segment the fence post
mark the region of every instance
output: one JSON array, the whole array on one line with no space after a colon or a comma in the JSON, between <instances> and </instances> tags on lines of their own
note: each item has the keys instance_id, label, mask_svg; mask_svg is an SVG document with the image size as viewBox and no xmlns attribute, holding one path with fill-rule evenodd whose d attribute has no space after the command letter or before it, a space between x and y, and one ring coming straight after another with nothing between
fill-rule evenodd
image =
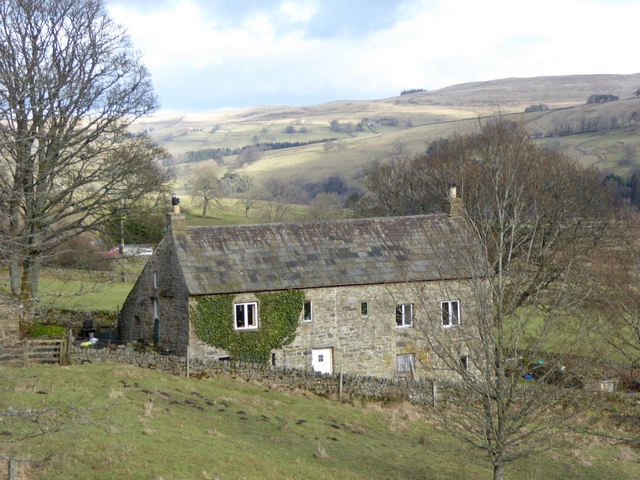
<instances>
[{"instance_id":1,"label":"fence post","mask_svg":"<svg viewBox=\"0 0 640 480\"><path fill-rule=\"evenodd\" d=\"M432 381L432 406L435 407L436 407L437 401L437 387L435 377L434 378Z\"/></svg>"},{"instance_id":2,"label":"fence post","mask_svg":"<svg viewBox=\"0 0 640 480\"><path fill-rule=\"evenodd\" d=\"M17 480L17 463L15 459L11 457L8 461L8 480Z\"/></svg>"},{"instance_id":3,"label":"fence post","mask_svg":"<svg viewBox=\"0 0 640 480\"><path fill-rule=\"evenodd\" d=\"M186 348L186 378L189 378L190 370L190 348L188 345Z\"/></svg>"},{"instance_id":4,"label":"fence post","mask_svg":"<svg viewBox=\"0 0 640 480\"><path fill-rule=\"evenodd\" d=\"M71 329L69 329L66 341L61 348L60 365L70 365L70 348L72 341L72 334Z\"/></svg>"}]
</instances>

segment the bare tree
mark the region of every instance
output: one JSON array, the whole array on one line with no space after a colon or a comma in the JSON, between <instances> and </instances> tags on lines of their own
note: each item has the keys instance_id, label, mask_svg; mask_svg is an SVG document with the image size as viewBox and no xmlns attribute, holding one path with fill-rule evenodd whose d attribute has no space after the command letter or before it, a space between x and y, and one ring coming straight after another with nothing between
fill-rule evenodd
<instances>
[{"instance_id":1,"label":"bare tree","mask_svg":"<svg viewBox=\"0 0 640 480\"><path fill-rule=\"evenodd\" d=\"M249 218L249 210L254 207L258 200L257 186L252 178L246 172L242 172L235 177L233 181L233 185L238 196L238 202L244 207L245 213L245 217Z\"/></svg>"},{"instance_id":2,"label":"bare tree","mask_svg":"<svg viewBox=\"0 0 640 480\"><path fill-rule=\"evenodd\" d=\"M254 163L261 159L262 153L259 148L255 146L250 146L252 147L247 147L242 149L242 150L238 156L236 162L238 166L247 165Z\"/></svg>"},{"instance_id":3,"label":"bare tree","mask_svg":"<svg viewBox=\"0 0 640 480\"><path fill-rule=\"evenodd\" d=\"M338 195L335 193L320 192L310 203L309 208L307 213L307 217L312 220L326 220L338 218L342 217L342 203Z\"/></svg>"},{"instance_id":4,"label":"bare tree","mask_svg":"<svg viewBox=\"0 0 640 480\"><path fill-rule=\"evenodd\" d=\"M212 201L217 201L221 195L221 184L218 177L217 168L213 165L203 165L194 169L194 173L190 181L189 191L194 198L194 204L197 206L202 206L202 217L206 217L207 209Z\"/></svg>"},{"instance_id":5,"label":"bare tree","mask_svg":"<svg viewBox=\"0 0 640 480\"><path fill-rule=\"evenodd\" d=\"M354 204L353 208L358 216L387 216L410 215L442 212L445 207L447 187L451 179L443 168L439 157L420 155L412 158L398 157L386 163L373 161L363 169L364 177L363 182L368 191L366 195Z\"/></svg>"},{"instance_id":6,"label":"bare tree","mask_svg":"<svg viewBox=\"0 0 640 480\"><path fill-rule=\"evenodd\" d=\"M599 248L609 226L612 192L602 185L600 175L594 169L584 169L561 154L537 147L520 125L500 121L487 124L479 132L468 135L456 135L436 154L443 171L432 170L433 174L457 179L457 188L451 188L451 214L458 217L464 233L441 266L452 270L443 271L443 278L463 278L457 282L441 282L442 301L434 306L426 296L415 320L429 349L423 367L436 378L444 379L439 393L441 402L436 414L450 432L459 439L485 451L494 468L494 479L503 479L506 463L551 447L558 432L557 427L572 418L584 405L579 397L580 378L572 366L579 361L576 355L589 333L581 315L584 302L591 294L591 276L587 268L591 254ZM523 375L533 378L523 385Z\"/></svg>"},{"instance_id":7,"label":"bare tree","mask_svg":"<svg viewBox=\"0 0 640 480\"><path fill-rule=\"evenodd\" d=\"M637 160L638 154L638 145L631 143L625 143L622 150L622 154L619 163L622 166L627 166L633 163Z\"/></svg>"},{"instance_id":8,"label":"bare tree","mask_svg":"<svg viewBox=\"0 0 640 480\"><path fill-rule=\"evenodd\" d=\"M153 160L165 154L146 137L130 137L125 128L136 119L153 112L158 105L147 73L124 30L110 19L101 0L7 0L0 4L0 137L0 208L6 221L2 223L2 261L9 264L12 292L20 296L26 309L32 312L33 300L36 295L41 257L57 245L82 232L94 229L126 208L127 200L141 198L157 190L167 179Z\"/></svg>"},{"instance_id":9,"label":"bare tree","mask_svg":"<svg viewBox=\"0 0 640 480\"><path fill-rule=\"evenodd\" d=\"M396 138L392 143L392 147L393 153L399 156L404 154L406 152L407 148L407 142L402 138Z\"/></svg>"},{"instance_id":10,"label":"bare tree","mask_svg":"<svg viewBox=\"0 0 640 480\"><path fill-rule=\"evenodd\" d=\"M286 220L288 214L293 206L299 198L299 191L292 185L276 179L270 179L263 185L263 198L264 202L261 214L264 221L268 223L277 223Z\"/></svg>"}]
</instances>

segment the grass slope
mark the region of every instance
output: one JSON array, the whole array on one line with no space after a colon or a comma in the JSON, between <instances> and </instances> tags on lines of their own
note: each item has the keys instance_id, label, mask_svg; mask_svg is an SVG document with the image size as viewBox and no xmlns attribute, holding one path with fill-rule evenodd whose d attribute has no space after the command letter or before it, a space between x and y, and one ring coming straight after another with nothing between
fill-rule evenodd
<instances>
[{"instance_id":1,"label":"grass slope","mask_svg":"<svg viewBox=\"0 0 640 480\"><path fill-rule=\"evenodd\" d=\"M0 423L0 454L41 462L37 464L21 463L22 478L41 479L221 479L320 479L333 478L356 479L418 479L491 478L492 471L482 453L456 441L430 420L429 411L404 403L386 406L365 403L343 404L300 392L286 393L261 385L222 379L197 380L171 376L150 370L118 365L85 364L71 367L32 366L24 369L0 366L0 411L23 408L44 409L74 405L80 409L59 411L45 416L49 424L59 421L60 431L13 443L19 432L15 425ZM516 479L560 479L639 478L640 468L636 451L582 438L582 446L571 445L508 465L507 476Z\"/></svg>"}]
</instances>

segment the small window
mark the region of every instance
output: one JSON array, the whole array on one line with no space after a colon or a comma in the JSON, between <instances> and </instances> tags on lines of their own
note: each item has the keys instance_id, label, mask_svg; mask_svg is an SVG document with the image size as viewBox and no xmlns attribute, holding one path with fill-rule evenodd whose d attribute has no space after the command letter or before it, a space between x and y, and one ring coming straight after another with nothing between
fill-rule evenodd
<instances>
[{"instance_id":1,"label":"small window","mask_svg":"<svg viewBox=\"0 0 640 480\"><path fill-rule=\"evenodd\" d=\"M441 302L442 316L442 327L448 328L460 325L460 305L459 301L447 301Z\"/></svg>"},{"instance_id":2,"label":"small window","mask_svg":"<svg viewBox=\"0 0 640 480\"><path fill-rule=\"evenodd\" d=\"M414 366L414 354L401 354L397 356L397 365L396 372L398 376L407 376L412 373Z\"/></svg>"},{"instance_id":3,"label":"small window","mask_svg":"<svg viewBox=\"0 0 640 480\"><path fill-rule=\"evenodd\" d=\"M396 323L397 327L413 327L413 304L403 304L396 306Z\"/></svg>"},{"instance_id":4,"label":"small window","mask_svg":"<svg viewBox=\"0 0 640 480\"><path fill-rule=\"evenodd\" d=\"M236 330L257 329L258 327L257 303L253 302L254 303L245 303L235 304L234 312L235 328Z\"/></svg>"},{"instance_id":5,"label":"small window","mask_svg":"<svg viewBox=\"0 0 640 480\"><path fill-rule=\"evenodd\" d=\"M369 313L368 304L368 302L361 302L361 316L364 317L368 317Z\"/></svg>"},{"instance_id":6,"label":"small window","mask_svg":"<svg viewBox=\"0 0 640 480\"><path fill-rule=\"evenodd\" d=\"M158 275L157 277L157 272L154 272L153 275L153 288L157 288L157 281Z\"/></svg>"},{"instance_id":7,"label":"small window","mask_svg":"<svg viewBox=\"0 0 640 480\"><path fill-rule=\"evenodd\" d=\"M304 302L303 315L303 320L306 322L311 322L312 320L312 302L310 301L306 301Z\"/></svg>"},{"instance_id":8,"label":"small window","mask_svg":"<svg viewBox=\"0 0 640 480\"><path fill-rule=\"evenodd\" d=\"M468 371L469 369L469 357L466 355L460 357L460 366L463 371Z\"/></svg>"}]
</instances>

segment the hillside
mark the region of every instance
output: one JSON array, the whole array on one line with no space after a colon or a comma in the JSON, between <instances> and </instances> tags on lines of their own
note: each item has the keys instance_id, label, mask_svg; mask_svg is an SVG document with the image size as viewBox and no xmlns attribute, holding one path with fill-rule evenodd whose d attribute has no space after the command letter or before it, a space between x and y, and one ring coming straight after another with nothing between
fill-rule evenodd
<instances>
[{"instance_id":1,"label":"hillside","mask_svg":"<svg viewBox=\"0 0 640 480\"><path fill-rule=\"evenodd\" d=\"M360 401L340 403L299 391L285 392L279 387L222 378L202 379L178 377L148 369L110 364L85 364L65 367L39 365L23 368L0 365L0 412L4 413L0 430L0 456L19 458L19 478L40 479L200 479L204 480L255 479L415 479L490 478L492 470L485 454L456 440L432 419L428 409L400 402L385 405ZM567 430L561 433L566 445L508 465L509 479L562 479L637 478L640 473L637 451L594 437L581 437ZM40 421L34 424L18 420L27 407ZM45 434L20 441L20 435L42 429ZM0 460L0 470L7 472L4 460Z\"/></svg>"},{"instance_id":2,"label":"hillside","mask_svg":"<svg viewBox=\"0 0 640 480\"><path fill-rule=\"evenodd\" d=\"M513 78L456 85L437 90L371 101L339 101L304 107L269 106L176 116L157 116L135 124L134 132L146 131L177 158L188 151L216 148L235 149L261 142L304 142L332 138L341 140L339 147L327 151L322 143L265 152L261 159L246 168L259 182L269 178L318 182L338 172L348 181L356 181L363 165L372 160L385 161L397 155L399 147L404 152L421 153L429 142L457 131L467 131L477 126L477 118L501 114L523 119L530 127L531 133L542 135L541 142L569 152L587 164L595 163L604 170L624 176L638 167L637 161L620 165L621 147L626 143L639 143L634 112L640 117L640 100L633 94L640 85L640 74L628 75L584 75L555 77ZM343 124L365 122L365 131L335 132L329 125L333 119ZM595 94L612 94L620 97L621 101L586 105L587 98ZM593 118L601 119L600 126L597 130L580 133L576 125ZM192 174L192 164L182 164L177 167L178 187ZM237 155L226 155L220 172L234 171ZM522 113L527 106L546 104L550 110L527 114ZM559 127L573 124L575 132L557 137ZM283 133L286 126L293 126L298 133Z\"/></svg>"}]
</instances>

